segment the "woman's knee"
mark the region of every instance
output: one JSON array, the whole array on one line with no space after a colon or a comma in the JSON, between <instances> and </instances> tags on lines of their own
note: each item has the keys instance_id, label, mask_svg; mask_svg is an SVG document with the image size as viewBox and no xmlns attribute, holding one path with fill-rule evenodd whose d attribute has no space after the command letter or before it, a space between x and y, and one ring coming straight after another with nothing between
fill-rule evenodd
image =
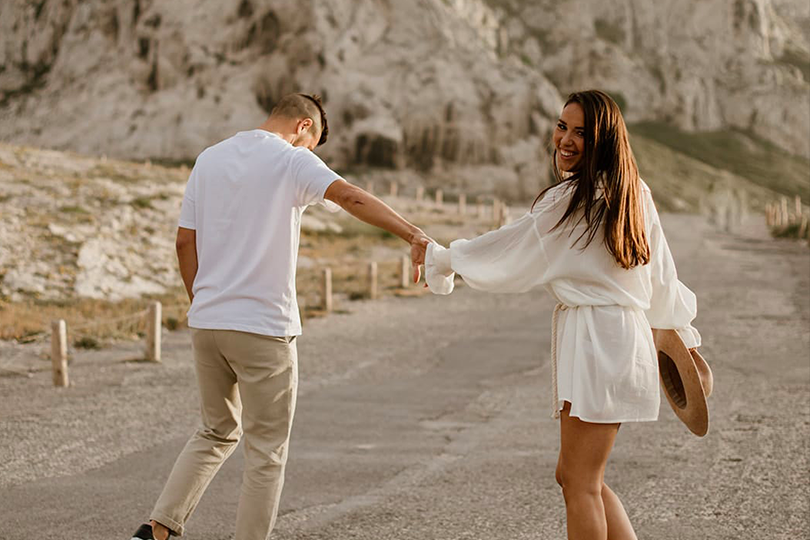
<instances>
[{"instance_id":1,"label":"woman's knee","mask_svg":"<svg viewBox=\"0 0 810 540\"><path fill-rule=\"evenodd\" d=\"M571 470L561 461L557 467L555 476L558 484L562 487L564 493L573 494L579 494L591 496L601 496L603 485L602 475L590 474L586 471L578 470Z\"/></svg>"},{"instance_id":2,"label":"woman's knee","mask_svg":"<svg viewBox=\"0 0 810 540\"><path fill-rule=\"evenodd\" d=\"M590 482L572 482L563 480L562 490L565 501L570 501L573 499L581 499L585 498L590 499L600 499L602 491L601 485Z\"/></svg>"}]
</instances>

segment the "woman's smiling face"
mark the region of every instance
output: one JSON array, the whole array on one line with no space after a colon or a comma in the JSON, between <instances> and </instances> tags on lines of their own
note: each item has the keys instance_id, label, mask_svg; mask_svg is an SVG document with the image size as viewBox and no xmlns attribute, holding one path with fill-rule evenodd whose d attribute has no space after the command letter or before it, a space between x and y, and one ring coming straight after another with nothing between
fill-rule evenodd
<instances>
[{"instance_id":1,"label":"woman's smiling face","mask_svg":"<svg viewBox=\"0 0 810 540\"><path fill-rule=\"evenodd\" d=\"M553 136L553 141L556 152L556 164L561 171L568 172L576 171L581 162L584 149L584 112L579 103L570 103L563 109Z\"/></svg>"}]
</instances>

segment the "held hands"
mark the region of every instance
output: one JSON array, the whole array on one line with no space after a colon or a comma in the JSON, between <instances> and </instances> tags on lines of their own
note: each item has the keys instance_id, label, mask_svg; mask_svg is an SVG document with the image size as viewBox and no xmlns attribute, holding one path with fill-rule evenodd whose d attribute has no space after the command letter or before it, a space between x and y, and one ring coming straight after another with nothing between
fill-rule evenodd
<instances>
[{"instance_id":1,"label":"held hands","mask_svg":"<svg viewBox=\"0 0 810 540\"><path fill-rule=\"evenodd\" d=\"M413 283L419 283L421 274L420 267L425 263L425 259L427 247L430 243L435 243L435 241L426 235L423 231L420 230L412 236L410 240L411 252L411 260L413 271Z\"/></svg>"}]
</instances>

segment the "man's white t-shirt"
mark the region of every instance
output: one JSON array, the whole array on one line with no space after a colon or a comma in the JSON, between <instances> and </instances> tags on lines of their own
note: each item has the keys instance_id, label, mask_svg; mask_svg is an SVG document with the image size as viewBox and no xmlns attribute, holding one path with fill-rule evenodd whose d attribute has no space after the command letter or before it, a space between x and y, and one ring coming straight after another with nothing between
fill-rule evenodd
<instances>
[{"instance_id":1,"label":"man's white t-shirt","mask_svg":"<svg viewBox=\"0 0 810 540\"><path fill-rule=\"evenodd\" d=\"M335 211L339 207L323 199L328 186L340 177L326 166L319 157L306 148L293 146L275 134L258 129L239 133L203 151L198 157L187 184L179 221L179 227L196 230L198 269L193 285L194 300L188 313L188 323L191 328L235 330L271 336L295 336L301 334L300 316L296 298L295 281L302 212L310 205L320 203Z\"/></svg>"}]
</instances>

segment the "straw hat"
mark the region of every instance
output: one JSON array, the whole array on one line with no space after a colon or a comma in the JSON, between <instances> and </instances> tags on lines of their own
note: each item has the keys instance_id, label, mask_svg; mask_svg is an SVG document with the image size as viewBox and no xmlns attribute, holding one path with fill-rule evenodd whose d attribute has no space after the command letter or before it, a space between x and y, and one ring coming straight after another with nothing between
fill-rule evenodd
<instances>
[{"instance_id":1,"label":"straw hat","mask_svg":"<svg viewBox=\"0 0 810 540\"><path fill-rule=\"evenodd\" d=\"M675 330L654 329L653 333L657 351L660 380L670 405L677 416L695 435L702 437L709 431L709 417L707 399L712 392L713 378L710 368L697 350L689 351Z\"/></svg>"}]
</instances>

